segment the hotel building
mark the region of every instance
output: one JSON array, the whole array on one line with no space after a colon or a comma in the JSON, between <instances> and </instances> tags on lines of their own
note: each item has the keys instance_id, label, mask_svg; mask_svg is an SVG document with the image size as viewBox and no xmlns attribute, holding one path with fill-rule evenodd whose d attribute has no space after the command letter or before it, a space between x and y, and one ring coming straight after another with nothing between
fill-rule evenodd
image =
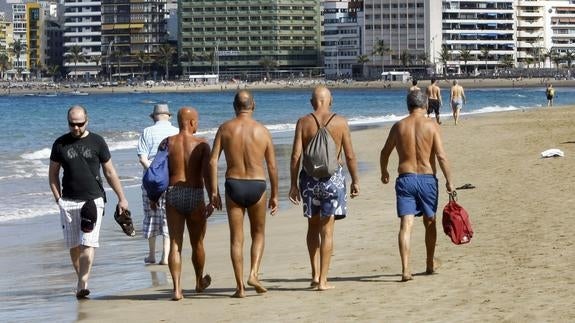
<instances>
[{"instance_id":1,"label":"hotel building","mask_svg":"<svg viewBox=\"0 0 575 323\"><path fill-rule=\"evenodd\" d=\"M183 70L193 74L209 72L217 73L222 72L232 75L248 75L252 72L259 75L265 69L293 71L310 72L320 67L321 33L320 1L314 0L247 1L243 0L232 1L212 0L180 0L179 5L179 46L178 50L180 58L185 53L192 53L198 58L194 61L182 60Z\"/></svg>"},{"instance_id":2,"label":"hotel building","mask_svg":"<svg viewBox=\"0 0 575 323\"><path fill-rule=\"evenodd\" d=\"M82 51L84 60L77 63L69 59L65 59L64 66L69 72L68 75L75 76L97 75L100 71L100 63L99 59L102 55L101 50L101 0L64 0L65 11L64 12L64 40L65 56L69 57L71 48L78 45Z\"/></svg>"}]
</instances>

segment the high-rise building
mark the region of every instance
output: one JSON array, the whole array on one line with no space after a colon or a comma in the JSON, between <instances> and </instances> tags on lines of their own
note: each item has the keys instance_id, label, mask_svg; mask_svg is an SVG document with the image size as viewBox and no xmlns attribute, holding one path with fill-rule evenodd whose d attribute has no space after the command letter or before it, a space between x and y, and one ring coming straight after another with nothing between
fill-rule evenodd
<instances>
[{"instance_id":1,"label":"high-rise building","mask_svg":"<svg viewBox=\"0 0 575 323\"><path fill-rule=\"evenodd\" d=\"M514 66L516 42L514 0L482 1L478 0L470 1L447 1L443 0L443 44L446 54L442 60L444 72L453 73L460 73L464 71L472 73L482 69L491 70L508 65Z\"/></svg>"},{"instance_id":2,"label":"high-rise building","mask_svg":"<svg viewBox=\"0 0 575 323\"><path fill-rule=\"evenodd\" d=\"M545 44L545 14L544 1L538 0L519 0L516 4L516 36L517 34L516 52L517 62L519 67L530 67L537 66L541 60L544 52Z\"/></svg>"},{"instance_id":3,"label":"high-rise building","mask_svg":"<svg viewBox=\"0 0 575 323\"><path fill-rule=\"evenodd\" d=\"M238 1L204 0L180 0L179 5L179 24L180 36L178 49L180 57L190 57L181 61L185 73L212 72L216 73L220 71L233 75L247 75L253 72L269 71L276 68L290 72L299 70L303 72L320 70L321 32L320 2L316 0ZM195 56L195 60L189 59Z\"/></svg>"},{"instance_id":4,"label":"high-rise building","mask_svg":"<svg viewBox=\"0 0 575 323\"><path fill-rule=\"evenodd\" d=\"M26 70L27 64L26 50L27 38L26 4L21 3L12 4L12 24L13 28L12 33L12 42L10 46L12 47L11 53L12 57L12 69L10 72L17 74L19 78L22 74L26 74L29 72Z\"/></svg>"},{"instance_id":5,"label":"high-rise building","mask_svg":"<svg viewBox=\"0 0 575 323\"><path fill-rule=\"evenodd\" d=\"M370 57L371 76L379 75L382 71L395 70L409 70L422 73L437 59L436 54L440 50L442 41L441 28L441 2L437 0L364 0L364 8L365 18L364 29L363 52Z\"/></svg>"},{"instance_id":6,"label":"high-rise building","mask_svg":"<svg viewBox=\"0 0 575 323\"><path fill-rule=\"evenodd\" d=\"M101 42L101 0L64 0L65 11L64 12L64 45L66 58L64 66L69 71L68 76L79 76L96 75L100 72ZM73 59L73 50L80 49L82 59L78 60Z\"/></svg>"},{"instance_id":7,"label":"high-rise building","mask_svg":"<svg viewBox=\"0 0 575 323\"><path fill-rule=\"evenodd\" d=\"M558 67L558 65L564 65L573 64L575 60L575 0L553 0L551 1L545 1L545 6L543 11L545 14L545 21L544 25L548 36L545 40L543 51L543 58L546 58L544 67Z\"/></svg>"},{"instance_id":8,"label":"high-rise building","mask_svg":"<svg viewBox=\"0 0 575 323\"><path fill-rule=\"evenodd\" d=\"M322 38L322 50L324 61L324 72L327 78L351 77L353 73L352 66L357 66L358 56L361 56L361 27L358 22L357 16L358 10L361 15L361 8L355 8L351 7L351 1L330 0L322 1L322 15L323 19Z\"/></svg>"},{"instance_id":9,"label":"high-rise building","mask_svg":"<svg viewBox=\"0 0 575 323\"><path fill-rule=\"evenodd\" d=\"M166 13L166 0L102 0L102 63L109 73L113 70L116 76L125 76L145 73L151 62L159 56L159 47L167 42Z\"/></svg>"}]
</instances>

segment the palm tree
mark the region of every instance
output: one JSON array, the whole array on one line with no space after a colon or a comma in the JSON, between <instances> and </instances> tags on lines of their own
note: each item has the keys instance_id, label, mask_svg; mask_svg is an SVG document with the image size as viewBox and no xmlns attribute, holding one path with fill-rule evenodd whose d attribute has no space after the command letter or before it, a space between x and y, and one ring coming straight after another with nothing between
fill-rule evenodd
<instances>
[{"instance_id":1,"label":"palm tree","mask_svg":"<svg viewBox=\"0 0 575 323\"><path fill-rule=\"evenodd\" d=\"M162 44L159 48L159 53L158 51L159 58L159 62L161 62L165 69L165 80L169 80L169 68L171 63L173 59L173 55L175 52L174 48L168 44Z\"/></svg>"},{"instance_id":2,"label":"palm tree","mask_svg":"<svg viewBox=\"0 0 575 323\"><path fill-rule=\"evenodd\" d=\"M357 57L357 63L362 65L362 77L365 77L365 65L370 61L368 56L366 55L361 55Z\"/></svg>"},{"instance_id":3,"label":"palm tree","mask_svg":"<svg viewBox=\"0 0 575 323\"><path fill-rule=\"evenodd\" d=\"M79 46L75 45L70 48L68 53L64 54L66 55L68 60L74 63L74 74L76 80L77 78L77 66L78 62L85 62L85 57L82 48Z\"/></svg>"},{"instance_id":4,"label":"palm tree","mask_svg":"<svg viewBox=\"0 0 575 323\"><path fill-rule=\"evenodd\" d=\"M571 49L567 49L569 50L566 50L563 56L563 58L567 64L567 68L570 69L573 62L574 59L575 61L575 51Z\"/></svg>"},{"instance_id":5,"label":"palm tree","mask_svg":"<svg viewBox=\"0 0 575 323\"><path fill-rule=\"evenodd\" d=\"M403 50L400 55L400 57L402 64L404 68L408 68L406 67L411 64L412 58L412 57L408 50Z\"/></svg>"},{"instance_id":6,"label":"palm tree","mask_svg":"<svg viewBox=\"0 0 575 323\"><path fill-rule=\"evenodd\" d=\"M267 80L271 80L270 79L269 71L273 68L274 68L278 66L278 62L271 57L264 57L260 59L259 64L261 66L265 69L266 73Z\"/></svg>"},{"instance_id":7,"label":"palm tree","mask_svg":"<svg viewBox=\"0 0 575 323\"><path fill-rule=\"evenodd\" d=\"M506 68L513 68L515 64L514 60L512 56L513 55L507 55L503 56L500 62L503 67Z\"/></svg>"},{"instance_id":8,"label":"palm tree","mask_svg":"<svg viewBox=\"0 0 575 323\"><path fill-rule=\"evenodd\" d=\"M483 47L480 49L481 53L481 57L485 62L485 70L487 73L488 65L488 60L490 53L490 52L489 48L485 47Z\"/></svg>"},{"instance_id":9,"label":"palm tree","mask_svg":"<svg viewBox=\"0 0 575 323\"><path fill-rule=\"evenodd\" d=\"M417 56L418 61L420 61L422 65L427 65L429 62L429 53L427 52L420 52Z\"/></svg>"},{"instance_id":10,"label":"palm tree","mask_svg":"<svg viewBox=\"0 0 575 323\"><path fill-rule=\"evenodd\" d=\"M373 49L372 54L374 56L381 56L381 60L382 74L384 71L384 63L385 55L387 55L391 53L391 49L385 44L384 40L378 40L375 45Z\"/></svg>"},{"instance_id":11,"label":"palm tree","mask_svg":"<svg viewBox=\"0 0 575 323\"><path fill-rule=\"evenodd\" d=\"M555 63L556 67L556 69L559 69L560 65L563 60L563 58L559 53L557 50L555 50L551 52L551 56L550 57L552 62Z\"/></svg>"},{"instance_id":12,"label":"palm tree","mask_svg":"<svg viewBox=\"0 0 575 323\"><path fill-rule=\"evenodd\" d=\"M136 59L138 60L140 67L140 72L142 76L143 78L144 76L144 68L146 64L150 63L151 58L150 58L149 54L144 52L145 51L138 51L136 55Z\"/></svg>"},{"instance_id":13,"label":"palm tree","mask_svg":"<svg viewBox=\"0 0 575 323\"><path fill-rule=\"evenodd\" d=\"M54 82L56 82L56 77L59 73L59 66L57 65L49 65L47 69L47 74L51 76Z\"/></svg>"},{"instance_id":14,"label":"palm tree","mask_svg":"<svg viewBox=\"0 0 575 323\"><path fill-rule=\"evenodd\" d=\"M192 47L182 52L181 60L182 59L183 59L187 60L188 64L187 69L187 74L190 74L190 70L192 66L193 62L196 58L197 55L195 53Z\"/></svg>"},{"instance_id":15,"label":"palm tree","mask_svg":"<svg viewBox=\"0 0 575 323\"><path fill-rule=\"evenodd\" d=\"M20 39L17 39L12 45L10 51L11 49L12 54L16 57L16 64L12 64L17 66L17 78L19 78L22 69L19 64L19 60L22 53L25 49L25 44L22 43Z\"/></svg>"},{"instance_id":16,"label":"palm tree","mask_svg":"<svg viewBox=\"0 0 575 323\"><path fill-rule=\"evenodd\" d=\"M96 66L98 73L100 73L100 69L99 67L101 63L101 56L97 55L90 57L90 61L96 64Z\"/></svg>"},{"instance_id":17,"label":"palm tree","mask_svg":"<svg viewBox=\"0 0 575 323\"><path fill-rule=\"evenodd\" d=\"M451 53L449 49L446 45L443 45L441 49L441 52L439 52L439 56L441 63L442 61L443 69L443 74L446 74L447 70L447 66L448 62L451 58Z\"/></svg>"},{"instance_id":18,"label":"palm tree","mask_svg":"<svg viewBox=\"0 0 575 323\"><path fill-rule=\"evenodd\" d=\"M121 60L123 54L120 50L116 49L110 53L110 59L113 61L117 61L117 67L116 74L118 75L118 79L120 79Z\"/></svg>"},{"instance_id":19,"label":"palm tree","mask_svg":"<svg viewBox=\"0 0 575 323\"><path fill-rule=\"evenodd\" d=\"M467 62L472 58L471 51L468 49L465 48L460 50L460 61L461 59L464 63L464 65L465 73L468 74Z\"/></svg>"},{"instance_id":20,"label":"palm tree","mask_svg":"<svg viewBox=\"0 0 575 323\"><path fill-rule=\"evenodd\" d=\"M4 75L5 71L9 68L10 64L9 58L7 54L5 52L1 52L0 55L0 79L4 79Z\"/></svg>"}]
</instances>

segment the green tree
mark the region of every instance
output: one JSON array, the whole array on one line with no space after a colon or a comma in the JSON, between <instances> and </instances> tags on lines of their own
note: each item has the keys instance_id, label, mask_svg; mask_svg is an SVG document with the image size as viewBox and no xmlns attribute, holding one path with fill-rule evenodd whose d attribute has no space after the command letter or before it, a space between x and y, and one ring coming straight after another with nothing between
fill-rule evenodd
<instances>
[{"instance_id":1,"label":"green tree","mask_svg":"<svg viewBox=\"0 0 575 323\"><path fill-rule=\"evenodd\" d=\"M193 48L190 48L182 52L181 58L182 60L186 60L188 63L188 64L186 68L186 72L187 74L191 74L190 71L193 64L193 62L197 57L196 53L194 52Z\"/></svg>"},{"instance_id":2,"label":"green tree","mask_svg":"<svg viewBox=\"0 0 575 323\"><path fill-rule=\"evenodd\" d=\"M422 65L427 65L429 62L429 53L427 52L420 52L417 56L418 61L420 61Z\"/></svg>"},{"instance_id":3,"label":"green tree","mask_svg":"<svg viewBox=\"0 0 575 323\"><path fill-rule=\"evenodd\" d=\"M375 45L372 51L372 55L375 56L380 56L381 58L381 62L382 72L384 72L384 65L385 55L387 55L391 53L392 52L390 48L386 45L384 40L378 40Z\"/></svg>"},{"instance_id":4,"label":"green tree","mask_svg":"<svg viewBox=\"0 0 575 323\"><path fill-rule=\"evenodd\" d=\"M47 74L51 76L54 82L56 82L56 76L59 74L59 70L61 68L57 65L49 65L47 69Z\"/></svg>"},{"instance_id":5,"label":"green tree","mask_svg":"<svg viewBox=\"0 0 575 323\"><path fill-rule=\"evenodd\" d=\"M270 73L269 75L270 70L278 66L278 62L274 59L271 57L266 57L268 56L261 58L259 62L259 65L263 67L266 72L266 76L269 81L270 79Z\"/></svg>"},{"instance_id":6,"label":"green tree","mask_svg":"<svg viewBox=\"0 0 575 323\"><path fill-rule=\"evenodd\" d=\"M5 52L1 52L0 55L0 79L4 79L4 77L5 71L9 69L10 65L9 57L8 56Z\"/></svg>"},{"instance_id":7,"label":"green tree","mask_svg":"<svg viewBox=\"0 0 575 323\"><path fill-rule=\"evenodd\" d=\"M117 62L116 73L118 77L118 81L121 77L121 59L123 55L123 53L118 49L114 49L110 54L110 59L113 63L115 60L116 64Z\"/></svg>"},{"instance_id":8,"label":"green tree","mask_svg":"<svg viewBox=\"0 0 575 323\"><path fill-rule=\"evenodd\" d=\"M447 46L445 45L443 45L440 52L439 53L439 58L442 63L443 67L443 74L445 75L447 72L447 66L448 62L451 58L451 52Z\"/></svg>"},{"instance_id":9,"label":"green tree","mask_svg":"<svg viewBox=\"0 0 575 323\"><path fill-rule=\"evenodd\" d=\"M468 74L468 70L467 63L472 58L471 51L468 49L465 48L460 50L460 61L461 59L464 63L465 74Z\"/></svg>"},{"instance_id":10,"label":"green tree","mask_svg":"<svg viewBox=\"0 0 575 323\"><path fill-rule=\"evenodd\" d=\"M571 49L567 49L569 50L566 50L563 56L564 61L567 63L567 67L568 69L571 68L572 64L575 59L575 51Z\"/></svg>"},{"instance_id":11,"label":"green tree","mask_svg":"<svg viewBox=\"0 0 575 323\"><path fill-rule=\"evenodd\" d=\"M151 58L149 54L144 52L145 51L140 51L136 53L136 58L139 64L140 68L140 72L142 76L143 78L144 76L144 72L145 66L149 64L151 62Z\"/></svg>"},{"instance_id":12,"label":"green tree","mask_svg":"<svg viewBox=\"0 0 575 323\"><path fill-rule=\"evenodd\" d=\"M173 60L173 56L175 52L174 48L169 44L165 43L167 44L162 44L159 48L158 54L159 56L159 62L164 66L165 72L165 80L169 80L169 69L171 64Z\"/></svg>"},{"instance_id":13,"label":"green tree","mask_svg":"<svg viewBox=\"0 0 575 323\"><path fill-rule=\"evenodd\" d=\"M483 47L480 49L481 53L481 57L485 62L485 70L487 73L488 65L488 61L490 53L490 52L489 48L485 47Z\"/></svg>"},{"instance_id":14,"label":"green tree","mask_svg":"<svg viewBox=\"0 0 575 323\"><path fill-rule=\"evenodd\" d=\"M25 44L22 43L20 39L17 39L11 46L10 50L13 55L15 56L16 60L16 64L12 64L17 66L17 78L19 78L22 71L22 69L20 65L19 66L20 57L22 53L25 49Z\"/></svg>"},{"instance_id":15,"label":"green tree","mask_svg":"<svg viewBox=\"0 0 575 323\"><path fill-rule=\"evenodd\" d=\"M362 67L362 77L365 77L365 65L370 61L368 56L366 55L361 55L357 57L357 63L361 65Z\"/></svg>"},{"instance_id":16,"label":"green tree","mask_svg":"<svg viewBox=\"0 0 575 323\"><path fill-rule=\"evenodd\" d=\"M501 59L500 61L501 65L505 68L513 68L515 64L514 60L512 55L504 55Z\"/></svg>"},{"instance_id":17,"label":"green tree","mask_svg":"<svg viewBox=\"0 0 575 323\"><path fill-rule=\"evenodd\" d=\"M403 50L400 55L400 59L404 68L407 68L410 64L411 66L412 58L412 57L409 51L407 50Z\"/></svg>"},{"instance_id":18,"label":"green tree","mask_svg":"<svg viewBox=\"0 0 575 323\"><path fill-rule=\"evenodd\" d=\"M74 77L77 81L77 64L80 62L85 62L86 59L82 49L80 46L75 45L71 47L66 55L67 60L74 63Z\"/></svg>"},{"instance_id":19,"label":"green tree","mask_svg":"<svg viewBox=\"0 0 575 323\"><path fill-rule=\"evenodd\" d=\"M560 65L563 61L563 58L557 50L553 50L555 51L551 51L551 55L550 57L552 62L556 65L556 69L559 69Z\"/></svg>"}]
</instances>

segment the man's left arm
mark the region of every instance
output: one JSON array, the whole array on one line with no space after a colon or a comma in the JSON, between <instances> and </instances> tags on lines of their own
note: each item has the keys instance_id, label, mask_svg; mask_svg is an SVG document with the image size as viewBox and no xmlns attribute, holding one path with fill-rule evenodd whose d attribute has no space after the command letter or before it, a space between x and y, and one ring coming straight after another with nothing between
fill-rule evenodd
<instances>
[{"instance_id":1,"label":"man's left arm","mask_svg":"<svg viewBox=\"0 0 575 323\"><path fill-rule=\"evenodd\" d=\"M102 164L103 173L107 181L110 186L114 191L118 198L118 205L121 210L128 210L128 202L125 197L122 186L111 159L110 159Z\"/></svg>"},{"instance_id":2,"label":"man's left arm","mask_svg":"<svg viewBox=\"0 0 575 323\"><path fill-rule=\"evenodd\" d=\"M353 149L350 130L347 121L343 119L343 132L342 145L346 160L346 164L351 176L352 182L350 187L351 191L350 193L350 197L353 198L359 195L359 180L357 168L357 160Z\"/></svg>"},{"instance_id":3,"label":"man's left arm","mask_svg":"<svg viewBox=\"0 0 575 323\"><path fill-rule=\"evenodd\" d=\"M390 155L396 145L395 133L396 125L394 125L390 130L389 134L387 138L384 146L380 154L380 161L381 179L382 183L386 184L389 183L389 174L387 169Z\"/></svg>"},{"instance_id":4,"label":"man's left arm","mask_svg":"<svg viewBox=\"0 0 575 323\"><path fill-rule=\"evenodd\" d=\"M268 207L273 216L277 211L279 203L278 198L278 174L276 162L275 149L272 140L271 135L266 128L267 146L265 152L265 156L268 173L271 189L271 195L269 200Z\"/></svg>"}]
</instances>

